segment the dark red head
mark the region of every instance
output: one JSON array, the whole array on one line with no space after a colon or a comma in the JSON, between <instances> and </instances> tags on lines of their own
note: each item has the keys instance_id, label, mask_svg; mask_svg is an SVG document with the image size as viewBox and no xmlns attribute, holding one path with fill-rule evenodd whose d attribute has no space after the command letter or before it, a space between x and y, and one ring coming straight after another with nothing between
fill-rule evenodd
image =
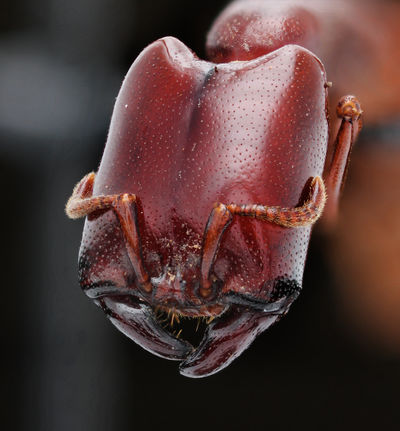
<instances>
[{"instance_id":1,"label":"dark red head","mask_svg":"<svg viewBox=\"0 0 400 431\"><path fill-rule=\"evenodd\" d=\"M80 282L85 292L103 308L117 327L143 347L159 356L183 361L182 373L193 377L211 374L226 366L246 348L256 336L284 314L300 291L311 226L287 227L252 216L233 215L220 229L218 240L214 239L218 204L233 211L236 206L255 205L294 209L307 199L312 179L322 175L327 148L328 130L326 111L326 77L320 61L308 51L296 45L289 45L253 60L216 64L200 60L177 39L163 38L145 49L128 72L116 102L106 147L94 184L93 196L133 194L137 196L132 211L137 231L137 269L127 249L127 239L116 212L105 208L93 212L87 217L80 253ZM184 320L201 318L208 322L204 337L196 349L185 341L185 330L178 337L179 325ZM171 328L163 329L160 318L168 318Z\"/></svg>"}]
</instances>

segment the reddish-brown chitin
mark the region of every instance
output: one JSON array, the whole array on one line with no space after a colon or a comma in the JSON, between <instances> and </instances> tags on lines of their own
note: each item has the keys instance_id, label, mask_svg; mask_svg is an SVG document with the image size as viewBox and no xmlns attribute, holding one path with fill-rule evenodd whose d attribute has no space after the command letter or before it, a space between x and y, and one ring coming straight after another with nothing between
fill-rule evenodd
<instances>
[{"instance_id":1,"label":"reddish-brown chitin","mask_svg":"<svg viewBox=\"0 0 400 431\"><path fill-rule=\"evenodd\" d=\"M296 45L287 45L254 59L217 64L200 60L175 38L163 38L146 48L132 66L124 81L115 106L105 151L97 174L89 174L77 186L67 205L67 213L74 218L87 215L80 253L80 282L87 294L99 303L119 329L149 351L165 358L183 360L182 373L194 377L209 375L225 367L249 345L253 339L286 312L300 290L311 227L321 214L325 203L325 187L322 178L328 143L326 76L321 62L310 52ZM155 308L168 312L173 323L180 315L218 317L209 325L203 340L194 352L189 344L161 328L154 315ZM336 163L345 164L348 156L344 153ZM334 188L341 179L337 176L331 182ZM339 132L337 147L343 146ZM223 53L216 50L219 62Z\"/></svg>"}]
</instances>

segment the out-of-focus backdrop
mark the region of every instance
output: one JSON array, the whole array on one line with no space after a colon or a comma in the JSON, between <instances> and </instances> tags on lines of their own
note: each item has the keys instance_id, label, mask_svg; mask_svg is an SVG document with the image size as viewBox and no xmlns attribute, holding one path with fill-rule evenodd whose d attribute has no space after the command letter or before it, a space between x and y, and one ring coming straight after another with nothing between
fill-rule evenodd
<instances>
[{"instance_id":1,"label":"out-of-focus backdrop","mask_svg":"<svg viewBox=\"0 0 400 431\"><path fill-rule=\"evenodd\" d=\"M285 319L256 340L255 344L224 372L203 380L192 380L179 376L176 363L165 361L148 354L112 327L101 311L82 294L77 281L77 256L83 223L67 220L63 207L76 182L99 164L114 102L122 80L131 63L145 46L161 36L175 35L203 58L206 31L226 1L210 0L195 3L179 0L145 2L137 0L41 0L3 0L0 17L0 174L2 190L2 333L2 421L4 429L54 431L187 428L191 429L350 430L400 430L400 123L366 129L354 152L338 228L328 236L315 232L305 273L303 292Z\"/></svg>"}]
</instances>

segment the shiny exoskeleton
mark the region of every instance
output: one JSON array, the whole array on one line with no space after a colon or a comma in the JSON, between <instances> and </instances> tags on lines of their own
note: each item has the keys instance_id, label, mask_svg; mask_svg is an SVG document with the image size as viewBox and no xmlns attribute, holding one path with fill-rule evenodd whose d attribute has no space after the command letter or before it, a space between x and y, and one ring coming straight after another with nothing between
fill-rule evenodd
<instances>
[{"instance_id":1,"label":"shiny exoskeleton","mask_svg":"<svg viewBox=\"0 0 400 431\"><path fill-rule=\"evenodd\" d=\"M86 294L102 307L114 325L140 345L158 356L181 361L181 374L192 377L201 377L215 373L229 364L264 330L286 313L301 289L304 265L312 226L322 214L328 193L328 217L333 217L352 145L360 129L361 107L353 96L342 97L337 108L339 126L329 135L327 94L329 85L322 62L308 50L296 44L303 42L311 21L296 6L286 22L278 13L289 13L271 1L235 2L216 21L208 37L209 61L200 60L182 43L171 37L158 40L145 49L133 64L124 81L115 105L106 146L98 172L86 175L75 188L66 209L71 218L87 216L79 258L80 282ZM206 319L207 327L203 339L196 348L186 341L184 332L164 328L158 317L160 312L176 327L183 318ZM263 51L246 32L255 25L263 30L271 42ZM262 3L261 13L254 14L251 8ZM329 141L333 152L328 153ZM240 9L247 8L248 16Z\"/></svg>"}]
</instances>

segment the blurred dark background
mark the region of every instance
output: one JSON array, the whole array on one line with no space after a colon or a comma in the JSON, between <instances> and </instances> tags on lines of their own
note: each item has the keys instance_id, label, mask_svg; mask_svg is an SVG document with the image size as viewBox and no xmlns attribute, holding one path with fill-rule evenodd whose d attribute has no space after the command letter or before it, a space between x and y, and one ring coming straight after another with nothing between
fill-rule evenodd
<instances>
[{"instance_id":1,"label":"blurred dark background","mask_svg":"<svg viewBox=\"0 0 400 431\"><path fill-rule=\"evenodd\" d=\"M316 234L313 238L306 269L303 292L285 319L258 339L246 353L223 372L206 379L192 380L179 376L176 363L162 360L150 355L119 333L82 293L77 282L77 256L83 223L69 221L64 214L64 206L73 186L86 173L97 168L102 153L114 101L125 73L140 51L153 40L166 35L176 36L203 58L206 33L213 19L227 2L219 0L195 2L182 1L82 0L78 2L59 0L2 0L0 19L0 176L3 193L1 214L3 230L2 361L2 429L57 431L190 428L197 429L347 430L400 429L399 387L400 381L400 289L398 271L391 266L400 264L399 233L397 217L388 217L392 227L383 227L383 233L395 238L388 269L381 269L392 277L389 293L378 276L365 294L369 278L358 287L363 274L374 267L374 257L347 232L345 221L339 227L347 243ZM389 165L384 162L377 178L392 168L391 194L385 201L390 213L393 200L399 199L399 150L399 134L394 124L392 134L384 139L380 130L367 132L354 151L355 169L351 174L343 206L352 215L357 208L370 207L372 185L367 185L364 199L352 199L365 184L363 174L366 164L375 162L374 143L381 140ZM352 273L354 255L358 260L358 272ZM370 228L366 221L365 230L358 233L364 239ZM383 296L390 309L379 307ZM381 255L390 247L383 243ZM354 229L363 225L353 221Z\"/></svg>"}]
</instances>

